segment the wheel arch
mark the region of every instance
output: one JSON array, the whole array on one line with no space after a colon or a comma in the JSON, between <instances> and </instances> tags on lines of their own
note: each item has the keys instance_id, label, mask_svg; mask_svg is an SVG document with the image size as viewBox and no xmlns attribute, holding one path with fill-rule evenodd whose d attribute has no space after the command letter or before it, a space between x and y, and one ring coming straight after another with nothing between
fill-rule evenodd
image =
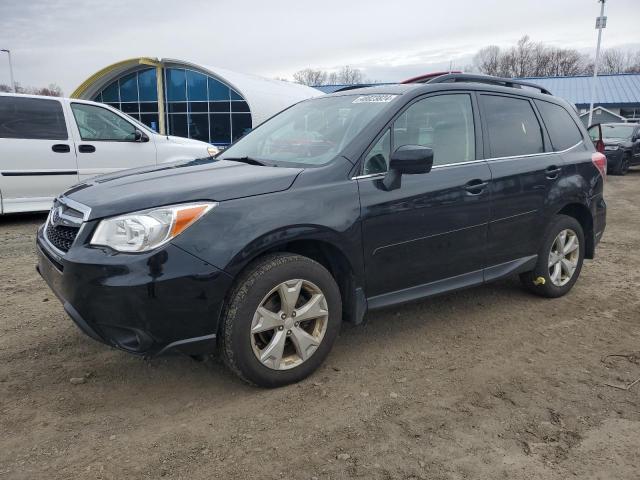
<instances>
[{"instance_id":1,"label":"wheel arch","mask_svg":"<svg viewBox=\"0 0 640 480\"><path fill-rule=\"evenodd\" d=\"M566 205L556 212L556 214L566 215L576 219L579 222L583 229L585 240L585 258L593 259L595 254L595 241L593 219L591 212L587 206L581 203L571 203Z\"/></svg>"},{"instance_id":2,"label":"wheel arch","mask_svg":"<svg viewBox=\"0 0 640 480\"><path fill-rule=\"evenodd\" d=\"M273 232L265 237L272 239L279 237L279 241L269 242L263 237L251 243L257 248L247 248L239 255L243 258L235 258L233 277L238 278L257 261L266 255L277 253L293 253L309 258L319 263L328 270L338 285L341 294L343 310L343 320L353 323L361 323L366 311L366 300L357 259L350 259L350 254L339 245L344 245L336 232L319 231L315 229L306 229L306 235L289 235L284 232Z\"/></svg>"}]
</instances>

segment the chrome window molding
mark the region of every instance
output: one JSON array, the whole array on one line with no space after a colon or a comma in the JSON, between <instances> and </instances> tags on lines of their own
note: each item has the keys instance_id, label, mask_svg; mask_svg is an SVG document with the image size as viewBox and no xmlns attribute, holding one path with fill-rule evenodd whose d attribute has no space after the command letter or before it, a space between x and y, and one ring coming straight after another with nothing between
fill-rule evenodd
<instances>
[{"instance_id":1,"label":"chrome window molding","mask_svg":"<svg viewBox=\"0 0 640 480\"><path fill-rule=\"evenodd\" d=\"M580 145L585 142L582 139L581 141L570 147L566 149L559 151L544 152L532 154L520 155L509 156L501 157L494 157L486 158L485 161L503 160L523 158L528 158L532 157L566 153Z\"/></svg>"},{"instance_id":2,"label":"chrome window molding","mask_svg":"<svg viewBox=\"0 0 640 480\"><path fill-rule=\"evenodd\" d=\"M585 142L582 139L581 141L570 147L564 150L560 151L543 152L534 154L519 155L502 157L493 157L484 159L480 159L468 161L434 165L432 169L472 164L476 163L494 161L498 161L514 159L526 158L566 153L572 150ZM357 180L381 177L383 177L389 170L381 173L362 175L352 177L351 180Z\"/></svg>"}]
</instances>

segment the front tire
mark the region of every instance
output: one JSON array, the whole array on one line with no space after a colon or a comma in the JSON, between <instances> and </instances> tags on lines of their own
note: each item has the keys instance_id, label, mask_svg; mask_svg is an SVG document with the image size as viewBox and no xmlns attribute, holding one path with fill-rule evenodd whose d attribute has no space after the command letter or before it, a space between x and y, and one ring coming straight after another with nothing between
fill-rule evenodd
<instances>
[{"instance_id":1,"label":"front tire","mask_svg":"<svg viewBox=\"0 0 640 480\"><path fill-rule=\"evenodd\" d=\"M219 340L221 353L226 365L241 378L249 383L264 387L277 387L300 381L317 369L327 356L333 345L340 329L342 308L339 288L332 276L322 265L306 257L287 253L266 255L253 264L238 280L230 296L223 314Z\"/></svg>"},{"instance_id":2,"label":"front tire","mask_svg":"<svg viewBox=\"0 0 640 480\"><path fill-rule=\"evenodd\" d=\"M621 159L619 164L615 171L615 175L625 176L628 172L631 165L631 158L629 154L625 154Z\"/></svg>"},{"instance_id":3,"label":"front tire","mask_svg":"<svg viewBox=\"0 0 640 480\"><path fill-rule=\"evenodd\" d=\"M520 278L524 286L530 291L538 295L550 298L556 298L564 295L569 292L579 277L584 259L585 249L584 233L581 225L575 218L564 215L557 215L547 229L545 240L538 254L538 260L535 268L531 271L521 274Z\"/></svg>"}]
</instances>

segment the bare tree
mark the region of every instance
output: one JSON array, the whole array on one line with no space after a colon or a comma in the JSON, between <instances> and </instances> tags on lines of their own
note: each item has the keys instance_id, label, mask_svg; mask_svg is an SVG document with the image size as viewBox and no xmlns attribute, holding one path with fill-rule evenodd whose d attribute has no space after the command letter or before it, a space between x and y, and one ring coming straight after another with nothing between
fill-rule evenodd
<instances>
[{"instance_id":1,"label":"bare tree","mask_svg":"<svg viewBox=\"0 0 640 480\"><path fill-rule=\"evenodd\" d=\"M295 82L305 85L311 86L322 85L326 83L327 74L324 70L308 68L299 71L293 74Z\"/></svg>"},{"instance_id":2,"label":"bare tree","mask_svg":"<svg viewBox=\"0 0 640 480\"><path fill-rule=\"evenodd\" d=\"M362 72L358 69L353 68L347 64L346 66L342 67L338 73L337 77L340 83L348 85L359 84L364 82L364 78Z\"/></svg>"},{"instance_id":3,"label":"bare tree","mask_svg":"<svg viewBox=\"0 0 640 480\"><path fill-rule=\"evenodd\" d=\"M50 96L61 97L63 94L61 87L54 83L51 84L47 87L23 87L16 81L16 93L36 95ZM13 88L11 86L4 84L0 84L0 92L13 92Z\"/></svg>"},{"instance_id":4,"label":"bare tree","mask_svg":"<svg viewBox=\"0 0 640 480\"><path fill-rule=\"evenodd\" d=\"M320 69L307 68L294 73L294 80L298 83L310 86L314 86L332 84L343 84L352 85L366 82L366 81L361 71L348 65L342 67L337 71L328 72Z\"/></svg>"},{"instance_id":5,"label":"bare tree","mask_svg":"<svg viewBox=\"0 0 640 480\"><path fill-rule=\"evenodd\" d=\"M600 70L602 73L615 74L626 72L633 63L634 55L630 52L626 52L620 49L610 48L611 49L604 50L602 56L602 62L600 66Z\"/></svg>"},{"instance_id":6,"label":"bare tree","mask_svg":"<svg viewBox=\"0 0 640 480\"><path fill-rule=\"evenodd\" d=\"M495 45L490 45L479 50L473 57L473 66L483 73L495 76L499 75L501 52L499 47Z\"/></svg>"},{"instance_id":7,"label":"bare tree","mask_svg":"<svg viewBox=\"0 0 640 480\"><path fill-rule=\"evenodd\" d=\"M625 71L625 73L640 73L640 50L630 55L630 61L628 66Z\"/></svg>"},{"instance_id":8,"label":"bare tree","mask_svg":"<svg viewBox=\"0 0 640 480\"><path fill-rule=\"evenodd\" d=\"M482 73L507 77L556 76L574 75L588 72L589 58L581 54L577 50L546 46L540 42L534 42L526 34L511 48L503 50L494 45L486 47L478 51L474 58L474 66Z\"/></svg>"}]
</instances>

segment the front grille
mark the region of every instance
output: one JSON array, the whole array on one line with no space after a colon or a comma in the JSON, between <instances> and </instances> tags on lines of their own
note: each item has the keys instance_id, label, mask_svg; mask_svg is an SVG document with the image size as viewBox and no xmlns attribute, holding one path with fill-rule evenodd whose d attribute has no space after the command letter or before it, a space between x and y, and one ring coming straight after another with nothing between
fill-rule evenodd
<instances>
[{"instance_id":1,"label":"front grille","mask_svg":"<svg viewBox=\"0 0 640 480\"><path fill-rule=\"evenodd\" d=\"M52 245L63 252L67 252L71 247L80 229L76 227L60 226L62 225L56 226L48 224L46 228L46 234L47 238Z\"/></svg>"},{"instance_id":2,"label":"front grille","mask_svg":"<svg viewBox=\"0 0 640 480\"><path fill-rule=\"evenodd\" d=\"M78 233L83 221L83 213L70 207L61 201L56 199L47 222L45 231L46 237L50 244L59 250L65 253L70 249Z\"/></svg>"}]
</instances>

